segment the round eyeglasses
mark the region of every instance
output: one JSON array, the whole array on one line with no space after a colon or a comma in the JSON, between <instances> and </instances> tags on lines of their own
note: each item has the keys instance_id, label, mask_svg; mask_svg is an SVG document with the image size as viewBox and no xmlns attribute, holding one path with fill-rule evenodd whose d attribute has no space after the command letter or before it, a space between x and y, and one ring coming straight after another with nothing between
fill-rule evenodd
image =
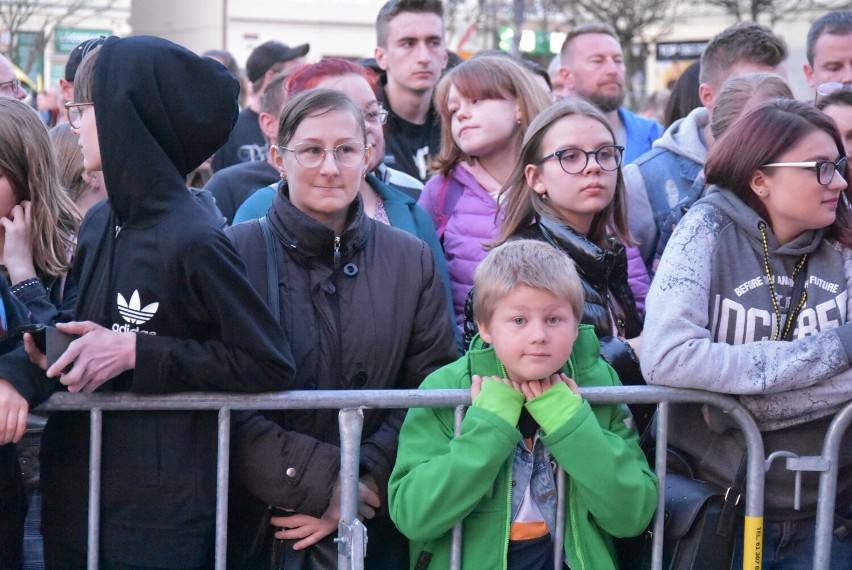
<instances>
[{"instance_id":1,"label":"round eyeglasses","mask_svg":"<svg viewBox=\"0 0 852 570\"><path fill-rule=\"evenodd\" d=\"M818 183L825 186L830 184L834 176L835 172L840 171L842 177L846 178L846 172L848 161L847 157L841 157L834 161L825 160L806 162L791 162L773 163L764 165L760 168L775 167L794 167L810 169L815 171Z\"/></svg>"},{"instance_id":2,"label":"round eyeglasses","mask_svg":"<svg viewBox=\"0 0 852 570\"><path fill-rule=\"evenodd\" d=\"M535 164L539 165L552 158L556 157L563 171L569 174L579 174L585 170L591 157L594 156L595 160L602 170L609 171L614 171L618 169L622 162L624 147L615 145L606 145L594 151L587 151L573 147L559 150L538 160Z\"/></svg>"},{"instance_id":3,"label":"round eyeglasses","mask_svg":"<svg viewBox=\"0 0 852 570\"><path fill-rule=\"evenodd\" d=\"M91 102L68 102L64 104L70 126L75 129L80 129L80 120L81 122L83 107L92 106L95 104Z\"/></svg>"},{"instance_id":4,"label":"round eyeglasses","mask_svg":"<svg viewBox=\"0 0 852 570\"><path fill-rule=\"evenodd\" d=\"M314 168L319 166L324 162L327 152L331 151L337 164L346 167L356 167L364 164L364 158L370 146L355 142L347 142L332 148L324 148L320 145L315 143L300 143L291 148L278 145L279 150L293 152L296 160L300 165L306 168Z\"/></svg>"},{"instance_id":5,"label":"round eyeglasses","mask_svg":"<svg viewBox=\"0 0 852 570\"><path fill-rule=\"evenodd\" d=\"M366 122L376 122L383 125L386 123L388 116L388 110L385 109L381 103L379 103L377 110L363 111L364 118Z\"/></svg>"}]
</instances>

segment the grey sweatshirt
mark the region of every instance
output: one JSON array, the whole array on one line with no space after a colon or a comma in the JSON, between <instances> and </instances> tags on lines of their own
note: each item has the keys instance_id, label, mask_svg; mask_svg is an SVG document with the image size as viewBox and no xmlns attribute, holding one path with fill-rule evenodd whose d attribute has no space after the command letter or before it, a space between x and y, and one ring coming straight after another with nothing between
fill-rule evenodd
<instances>
[{"instance_id":1,"label":"grey sweatshirt","mask_svg":"<svg viewBox=\"0 0 852 570\"><path fill-rule=\"evenodd\" d=\"M852 283L852 252L824 238L822 230L808 231L781 247L767 225L770 267L784 324L794 283L790 276L804 253L809 253L806 269L807 302L799 313L790 343L770 340L777 325L768 285L758 214L726 189L711 189L705 198L697 202L678 225L662 259L648 296L641 366L649 384L700 389L735 395L754 416L763 434L767 454L782 448L804 455L819 455L830 416L852 397L852 300L848 294ZM694 456L700 476L723 485L731 483L744 449L741 436L724 415L712 409L706 419L698 406L677 406L672 415L671 444ZM812 514L816 501L816 475L803 477L803 513L792 512L793 476L779 460L766 476L766 518L786 518ZM851 487L852 445L843 445L838 491Z\"/></svg>"}]
</instances>

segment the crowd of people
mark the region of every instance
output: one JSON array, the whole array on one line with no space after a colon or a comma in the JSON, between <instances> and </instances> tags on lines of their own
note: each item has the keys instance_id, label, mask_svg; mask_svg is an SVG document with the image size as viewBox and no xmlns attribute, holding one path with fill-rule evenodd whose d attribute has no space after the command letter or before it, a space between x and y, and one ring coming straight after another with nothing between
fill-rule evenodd
<instances>
[{"instance_id":1,"label":"crowd of people","mask_svg":"<svg viewBox=\"0 0 852 570\"><path fill-rule=\"evenodd\" d=\"M852 153L852 11L827 12L810 26L804 70L814 98L797 102L789 88L785 40L757 22L738 23L717 34L671 90L661 123L625 108L625 63L618 35L607 23L574 26L550 70L489 50L462 62L447 51L441 0L389 0L377 14L375 59L304 61L311 47L266 41L251 52L243 73L227 51L196 53L157 37L88 39L72 52L60 87L67 101L61 121L33 110L8 61L0 55L0 385L0 569L87 567L89 414L54 411L46 420L30 411L57 391L148 394L383 389L465 389L472 396L457 436L452 409L365 410L359 462L358 513L369 532L366 568L447 568L454 524L462 521L462 568L620 568L617 540L640 534L653 518L659 487L639 435L652 433L654 405L589 405L578 388L647 384L706 390L734 396L753 414L769 452L820 455L829 421L849 400L852 371L852 220L848 161ZM211 412L177 411L104 414L99 566L106 569L211 568L214 548L217 424ZM234 411L232 424L228 568L335 568L341 491L338 423L333 410ZM797 475L776 461L766 473L763 563L768 569L809 568L813 556L818 473ZM745 439L724 413L706 406L672 405L669 442L687 460L695 476L726 487L744 464ZM839 447L836 526L831 545L831 568L852 568L852 434ZM68 349L49 361L37 338L46 329L69 337ZM41 434L36 457L19 443L28 432ZM742 567L743 542L737 539L730 568ZM568 479L561 492L558 466Z\"/></svg>"}]
</instances>

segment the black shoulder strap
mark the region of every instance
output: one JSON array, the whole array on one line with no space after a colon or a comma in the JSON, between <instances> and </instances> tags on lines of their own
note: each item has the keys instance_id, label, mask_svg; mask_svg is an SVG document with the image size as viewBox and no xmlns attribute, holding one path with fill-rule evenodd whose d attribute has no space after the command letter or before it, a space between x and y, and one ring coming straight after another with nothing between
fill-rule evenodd
<instances>
[{"instance_id":1,"label":"black shoulder strap","mask_svg":"<svg viewBox=\"0 0 852 570\"><path fill-rule=\"evenodd\" d=\"M259 220L261 230L264 240L266 248L267 284L267 304L277 323L280 325L280 311L279 286L277 256L277 248L266 216L262 216Z\"/></svg>"}]
</instances>

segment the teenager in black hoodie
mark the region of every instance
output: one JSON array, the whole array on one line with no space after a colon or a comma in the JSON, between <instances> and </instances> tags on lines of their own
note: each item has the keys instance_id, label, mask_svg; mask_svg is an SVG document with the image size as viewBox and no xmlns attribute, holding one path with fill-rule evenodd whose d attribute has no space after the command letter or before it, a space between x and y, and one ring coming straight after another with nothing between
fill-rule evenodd
<instances>
[{"instance_id":1,"label":"teenager in black hoodie","mask_svg":"<svg viewBox=\"0 0 852 570\"><path fill-rule=\"evenodd\" d=\"M238 85L222 65L157 37L110 38L81 64L75 82L75 99L68 116L78 132L87 170L103 170L109 200L92 208L82 226L73 271L80 290L74 321L58 328L81 336L46 373L70 390L159 394L197 390L254 392L289 389L293 374L292 358L286 338L244 276L244 267L228 240L183 183L187 174L225 142L236 118ZM100 544L103 568L123 565L168 568L197 568L211 565L214 541L216 414L207 412L143 412L104 415ZM43 526L47 567L85 567L89 424L87 413L52 414L42 442ZM36 395L22 362L0 362L0 376L20 385L31 397ZM60 372L73 361L70 372Z\"/></svg>"}]
</instances>

